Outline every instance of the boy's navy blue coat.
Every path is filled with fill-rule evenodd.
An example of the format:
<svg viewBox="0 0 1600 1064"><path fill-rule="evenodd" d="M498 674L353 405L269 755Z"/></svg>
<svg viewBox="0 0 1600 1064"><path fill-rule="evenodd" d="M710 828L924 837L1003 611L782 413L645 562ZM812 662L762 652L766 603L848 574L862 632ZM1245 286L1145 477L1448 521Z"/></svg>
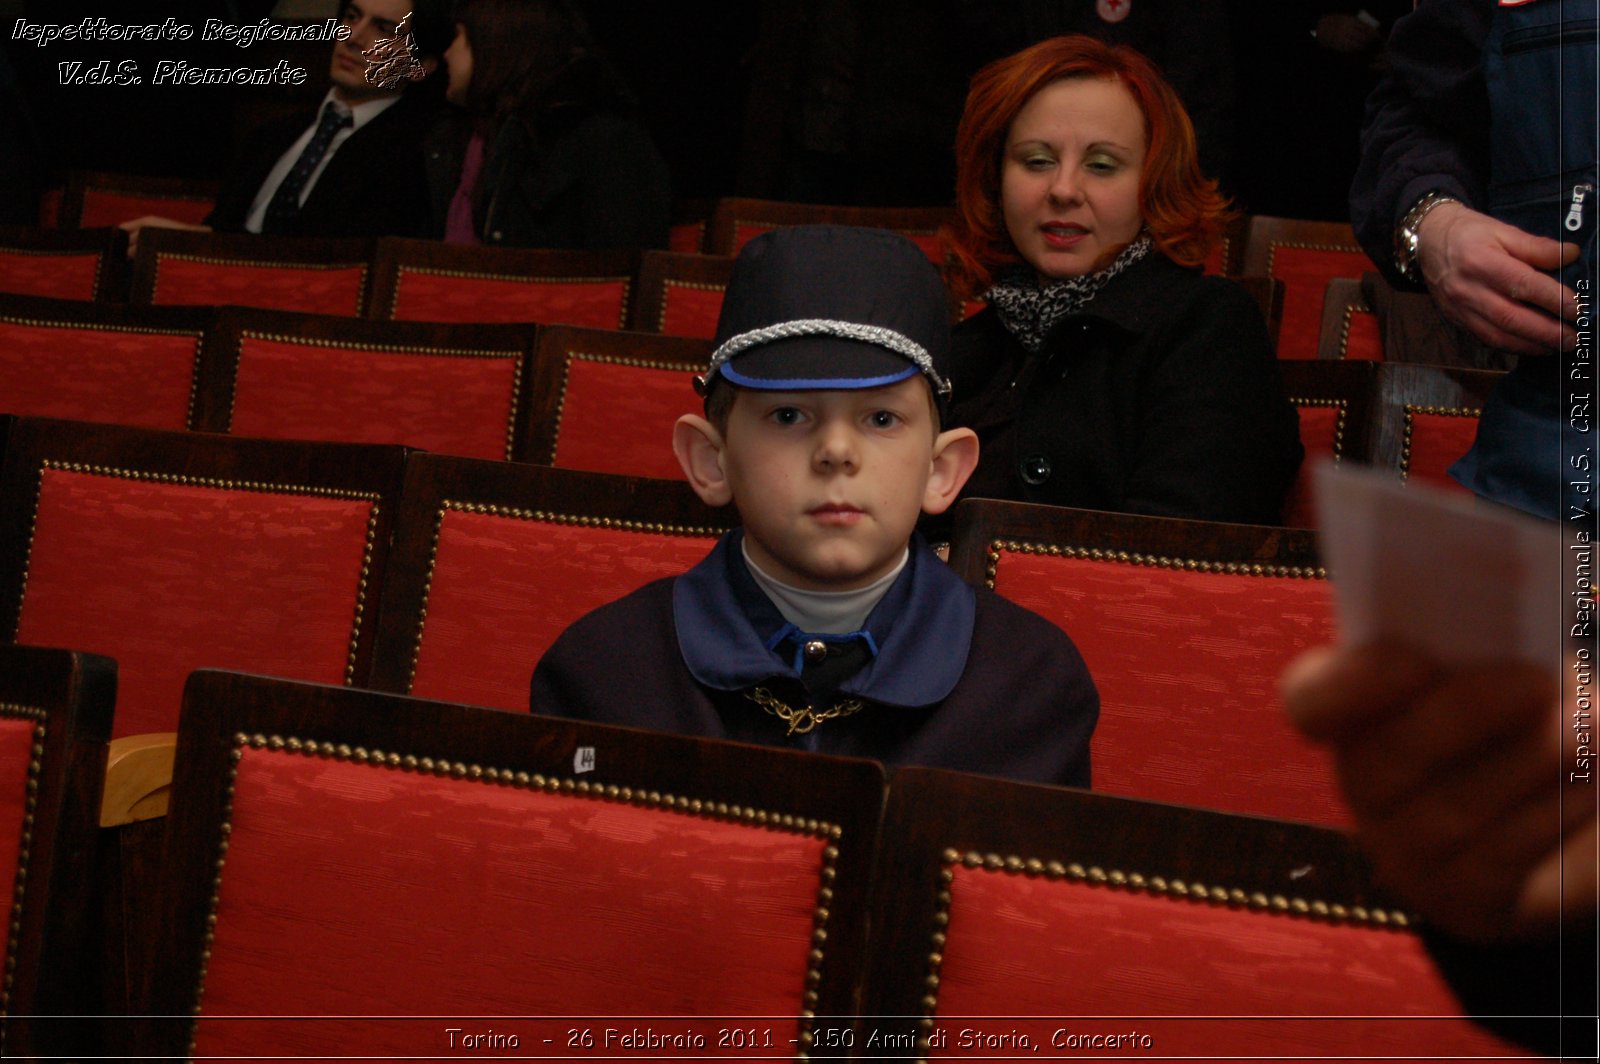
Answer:
<svg viewBox="0 0 1600 1064"><path fill-rule="evenodd" d="M920 764L1044 783L1089 786L1089 740L1098 715L1098 695L1076 646L1057 626L991 592L964 584L916 537L907 565L865 623L876 655L840 687L835 700L859 699L864 707L850 716L824 721L808 734L790 736L786 725L748 696L758 686L794 709L810 702L789 653L768 646L788 625L749 574L734 530L702 562L681 577L657 581L578 620L547 652L532 676L531 707L537 713L879 760L887 765Z"/></svg>

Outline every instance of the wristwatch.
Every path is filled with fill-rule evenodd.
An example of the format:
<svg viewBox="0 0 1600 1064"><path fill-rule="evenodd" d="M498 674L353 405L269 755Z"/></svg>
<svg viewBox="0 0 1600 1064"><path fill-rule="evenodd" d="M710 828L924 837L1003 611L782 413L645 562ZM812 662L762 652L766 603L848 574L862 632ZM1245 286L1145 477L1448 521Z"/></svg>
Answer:
<svg viewBox="0 0 1600 1064"><path fill-rule="evenodd" d="M1424 283L1417 259L1420 239L1419 231L1424 218L1432 211L1443 204L1461 202L1455 198L1436 191L1430 191L1420 198L1403 217L1395 231L1394 240L1394 256L1396 268L1405 279L1418 284Z"/></svg>

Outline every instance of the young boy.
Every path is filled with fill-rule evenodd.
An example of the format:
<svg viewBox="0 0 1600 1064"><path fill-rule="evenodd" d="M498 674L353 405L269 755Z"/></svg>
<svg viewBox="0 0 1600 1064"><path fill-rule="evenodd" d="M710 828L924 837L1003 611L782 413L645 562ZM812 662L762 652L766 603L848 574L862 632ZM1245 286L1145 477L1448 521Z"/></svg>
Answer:
<svg viewBox="0 0 1600 1064"><path fill-rule="evenodd" d="M1089 740L1098 712L1098 697L1079 653L1065 634L1046 620L954 576L914 530L920 512L940 513L951 505L977 462L978 443L971 429L939 430L950 339L946 295L932 264L911 242L889 231L816 226L773 231L755 239L741 252L726 293L709 370L698 383L707 416L684 415L674 427L673 448L693 489L710 506L735 504L743 523L684 576L656 582L579 620L550 648L532 676L532 711L698 735L1079 786L1089 785Z"/></svg>

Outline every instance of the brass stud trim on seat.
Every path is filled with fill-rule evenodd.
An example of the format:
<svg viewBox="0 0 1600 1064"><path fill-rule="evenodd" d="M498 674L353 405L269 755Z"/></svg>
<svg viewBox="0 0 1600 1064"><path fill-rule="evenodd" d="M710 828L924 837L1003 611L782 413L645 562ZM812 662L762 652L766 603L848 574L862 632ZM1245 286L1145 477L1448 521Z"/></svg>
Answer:
<svg viewBox="0 0 1600 1064"><path fill-rule="evenodd" d="M726 284L720 283L684 280L673 278L665 278L662 285L661 302L656 324L657 333L664 332L668 307L668 289L673 288L682 288L700 291L725 292Z"/></svg>
<svg viewBox="0 0 1600 1064"><path fill-rule="evenodd" d="M412 645L405 694L413 690L424 637L431 591L442 534L442 527L448 513L455 512L482 514L528 521L690 537L716 537L721 535L721 530L703 526L683 526L657 522L644 522L599 516L568 514L483 503L444 499L436 513Z"/></svg>
<svg viewBox="0 0 1600 1064"><path fill-rule="evenodd" d="M7 246L1 249L8 255L63 259L72 259L93 258L95 262L95 271L90 296L90 300L98 300L101 293L109 256L103 248L26 248Z"/></svg>
<svg viewBox="0 0 1600 1064"><path fill-rule="evenodd" d="M1481 417L1481 408L1405 404L1403 408L1404 418L1399 474L1402 481L1408 479L1412 452L1414 420L1417 415L1424 415L1475 418Z"/></svg>
<svg viewBox="0 0 1600 1064"><path fill-rule="evenodd" d="M35 722L25 785L24 815L20 835L11 894L3 980L0 984L0 1019L8 1015L16 972L16 958L21 932L37 802L37 797L45 747L47 714L43 708L0 702L0 717ZM4 1036L4 1025L0 1025L0 1041Z"/></svg>
<svg viewBox="0 0 1600 1064"><path fill-rule="evenodd" d="M386 354L429 356L489 360L511 360L513 365L509 414L506 425L504 459L512 459L515 428L518 420L523 368L522 349L461 348L419 345L394 345L334 340L246 329L239 332L239 342L233 349L233 375L235 389L229 396L223 431L231 431L234 417L238 374L243 352L243 341L250 339L320 348Z"/></svg>
<svg viewBox="0 0 1600 1064"><path fill-rule="evenodd" d="M1342 905L1321 900L1246 892L1240 888L1206 884L1074 862L1064 864L1060 861L946 848L941 853L930 947L927 954L917 1040L920 1064L924 1064L931 1047L928 1036L935 1024L942 966L947 948L947 936L955 868L1084 884L1096 888L1150 895L1197 904L1251 910L1327 923L1344 923L1402 930L1410 928L1412 919L1401 911Z"/></svg>
<svg viewBox="0 0 1600 1064"><path fill-rule="evenodd" d="M1348 342L1353 323L1353 318L1356 313L1371 314L1375 312L1364 306L1352 303L1345 306L1342 319L1339 342L1339 351L1340 359L1346 359L1348 355Z"/></svg>
<svg viewBox="0 0 1600 1064"><path fill-rule="evenodd" d="M474 280L506 281L526 285L553 284L615 284L620 282L622 286L621 310L616 328L621 329L625 323L625 317L632 286L632 279L630 275L607 276L539 276L400 264L396 270L394 289L388 312L388 318L394 321L398 306L402 283L408 273L424 276Z"/></svg>
<svg viewBox="0 0 1600 1064"><path fill-rule="evenodd" d="M649 369L694 373L695 367L676 362L592 353L569 349L565 354L552 419L553 428L549 452L544 459L545 464L555 465L573 366L579 360L603 364Z"/></svg>
<svg viewBox="0 0 1600 1064"><path fill-rule="evenodd" d="M156 255L152 273L151 294L152 304L159 289L160 270L165 261L170 260L221 266L235 266L283 270L338 271L360 268L360 276L354 313L360 315L365 309L364 304L369 268L366 262L327 263L309 262L265 261L207 256L188 253L161 252Z"/></svg>
<svg viewBox="0 0 1600 1064"><path fill-rule="evenodd" d="M1323 567L1277 565L1254 562L1226 562L1150 555L1134 552L1053 544L1044 544L1013 540L995 540L990 543L986 573L986 586L992 591L996 585L998 567L1004 553L1044 555L1129 564L1167 569L1246 576L1326 580L1328 571Z"/></svg>
<svg viewBox="0 0 1600 1064"><path fill-rule="evenodd" d="M186 426L193 424L201 370L204 330L166 329L147 326L37 319L31 319L18 316L0 315L0 323L52 329L73 329L95 332L114 332L160 336L184 337L194 341L194 352L191 364L189 395L186 408Z"/></svg>
<svg viewBox="0 0 1600 1064"><path fill-rule="evenodd" d="M1330 408L1337 410L1334 428L1332 450L1332 456L1335 463L1341 462L1350 402L1346 399L1298 397L1290 397L1288 402L1297 407Z"/></svg>
<svg viewBox="0 0 1600 1064"><path fill-rule="evenodd" d="M22 569L22 580L18 598L18 609L11 641L18 642L31 562L45 469L119 479L275 495L298 495L370 503L366 535L363 549L343 684L353 684L358 647L365 619L367 594L381 513L380 494L372 492L281 483L237 480L127 469L51 459L43 459L36 482Z"/></svg>
<svg viewBox="0 0 1600 1064"><path fill-rule="evenodd" d="M1314 243L1296 241L1280 240L1269 243L1266 262L1266 273L1268 277L1275 277L1273 270L1276 251L1280 248L1291 248L1301 250L1343 252L1360 252L1361 248L1340 244Z"/></svg>
<svg viewBox="0 0 1600 1064"><path fill-rule="evenodd" d="M222 879L233 823L233 803L239 766L248 750L263 750L291 755L352 762L384 770L461 779L477 784L576 796L592 800L640 806L825 840L818 869L819 886L807 956L806 997L797 1015L799 1043L803 1050L812 1044L814 1021L812 991L821 984L833 881L837 874L838 848L832 844L842 836L842 827L831 822L768 810L593 781L572 779L440 758L406 754L301 737L239 732L233 736L213 877L207 905L201 961L191 1013L194 1018L188 1040L188 1055L194 1054L209 962L214 941Z"/></svg>

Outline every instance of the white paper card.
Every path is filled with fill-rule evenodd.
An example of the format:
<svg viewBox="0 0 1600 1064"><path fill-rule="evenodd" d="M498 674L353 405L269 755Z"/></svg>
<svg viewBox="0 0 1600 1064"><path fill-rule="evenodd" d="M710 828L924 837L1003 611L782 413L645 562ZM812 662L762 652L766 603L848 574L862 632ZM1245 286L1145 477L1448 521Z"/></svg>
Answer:
<svg viewBox="0 0 1600 1064"><path fill-rule="evenodd" d="M1560 655L1562 547L1557 525L1422 483L1402 482L1391 473L1325 461L1315 471L1321 554L1335 590L1342 641L1355 645L1381 638L1404 640L1453 665L1513 656L1544 664Z"/></svg>

